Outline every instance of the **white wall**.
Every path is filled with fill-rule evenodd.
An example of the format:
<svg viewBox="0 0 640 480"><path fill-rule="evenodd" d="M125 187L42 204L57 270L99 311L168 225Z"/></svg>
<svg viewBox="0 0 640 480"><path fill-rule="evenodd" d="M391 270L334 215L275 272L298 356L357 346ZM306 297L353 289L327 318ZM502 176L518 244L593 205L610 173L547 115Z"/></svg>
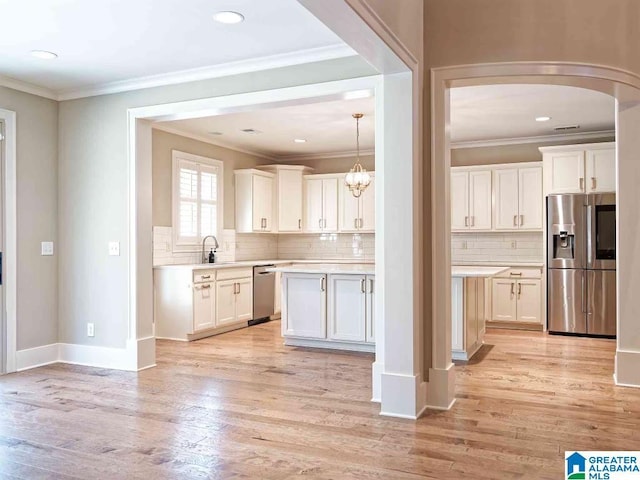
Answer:
<svg viewBox="0 0 640 480"><path fill-rule="evenodd" d="M0 86L0 108L15 111L17 122L17 268L17 350L25 349L55 343L58 335L57 301L58 297L57 278L59 246L57 242L57 189L58 107L57 102ZM56 255L52 257L40 257L40 242L47 240L56 242L54 249Z"/></svg>
<svg viewBox="0 0 640 480"><path fill-rule="evenodd" d="M59 277L60 297L60 342L124 348L128 336L128 253L129 249L127 112L129 108L255 91L369 75L376 72L358 56L342 59L184 84L61 102L59 119L60 129L59 168L60 249L65 253L60 259L62 266ZM118 239L121 244L121 257L107 257L107 243ZM95 338L86 337L86 324L89 320L95 323Z"/></svg>

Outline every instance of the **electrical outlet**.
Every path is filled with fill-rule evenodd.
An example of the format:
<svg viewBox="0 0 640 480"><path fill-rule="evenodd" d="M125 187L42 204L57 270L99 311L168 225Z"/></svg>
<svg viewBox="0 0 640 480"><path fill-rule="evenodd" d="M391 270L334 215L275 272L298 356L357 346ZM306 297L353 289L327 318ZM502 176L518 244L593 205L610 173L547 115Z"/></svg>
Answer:
<svg viewBox="0 0 640 480"><path fill-rule="evenodd" d="M41 255L44 256L52 256L54 253L54 245L52 241L43 241L45 242L41 242Z"/></svg>
<svg viewBox="0 0 640 480"><path fill-rule="evenodd" d="M468 242L464 241L462 243L462 249L466 250L468 248L467 243Z"/></svg>
<svg viewBox="0 0 640 480"><path fill-rule="evenodd" d="M511 243L511 247L512 249L516 249L517 248L517 244L516 241L512 241Z"/></svg>
<svg viewBox="0 0 640 480"><path fill-rule="evenodd" d="M87 336L89 337L93 337L95 336L94 323L87 323Z"/></svg>
<svg viewBox="0 0 640 480"><path fill-rule="evenodd" d="M120 243L116 241L112 242L109 242L108 247L110 257L111 256L119 256L120 254Z"/></svg>

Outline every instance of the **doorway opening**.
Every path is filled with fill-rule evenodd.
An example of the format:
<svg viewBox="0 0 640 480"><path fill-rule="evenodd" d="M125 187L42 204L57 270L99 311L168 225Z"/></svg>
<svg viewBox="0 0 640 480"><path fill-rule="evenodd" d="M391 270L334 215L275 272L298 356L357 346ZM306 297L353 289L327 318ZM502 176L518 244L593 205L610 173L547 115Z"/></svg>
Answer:
<svg viewBox="0 0 640 480"><path fill-rule="evenodd" d="M573 65L554 65L554 74L547 74L545 64L510 64L444 68L433 72L432 98L434 107L434 127L432 132L434 163L433 187L435 198L445 201L434 203L434 231L444 231L436 239L435 251L441 254L435 256L436 263L434 277L440 280L443 295L434 295L434 310L436 322L434 332L441 331L447 338L448 347L451 339L447 334L451 331L452 307L439 299L450 298L451 286L451 230L453 220L448 187L455 188L450 169L452 162L450 128L452 88L461 87L511 84L520 85L560 85L591 90L613 96L616 100L615 121L616 126L615 167L617 174L613 176L618 197L616 234L618 255L622 258L627 255L630 260L633 256L624 238L631 233L624 221L629 192L625 173L634 179L638 174L629 163L631 148L637 147L637 140L628 134L632 124L637 126L634 107L640 96L637 79L614 69L596 68L585 74L583 68ZM616 320L617 328L617 342L615 378L617 384L632 382L620 380L621 376L637 381L637 375L631 374L628 366L629 358L620 354L620 346L629 344L630 338L626 337L629 329L626 325L627 312L637 302L622 289L618 291ZM629 276L628 265L619 264L616 274L618 285ZM519 178L515 176L512 189L518 186ZM496 197L494 193L492 206L495 210ZM519 225L521 219L516 216L515 225ZM442 358L443 363L450 362L450 358ZM515 297L518 294L516 281ZM544 300L542 311L546 310ZM546 327L546 320L541 326ZM526 186L532 185L530 180ZM446 319L443 323L439 318Z"/></svg>

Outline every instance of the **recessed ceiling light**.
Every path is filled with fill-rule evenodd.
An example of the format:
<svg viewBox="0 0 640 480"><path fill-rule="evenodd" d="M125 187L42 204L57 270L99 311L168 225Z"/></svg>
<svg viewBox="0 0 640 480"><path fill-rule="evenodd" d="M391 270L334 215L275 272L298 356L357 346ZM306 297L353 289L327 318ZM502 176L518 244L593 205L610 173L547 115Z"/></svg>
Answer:
<svg viewBox="0 0 640 480"><path fill-rule="evenodd" d="M214 135L218 136L223 135L223 133L218 131L212 131L208 132L210 135Z"/></svg>
<svg viewBox="0 0 640 480"><path fill-rule="evenodd" d="M261 134L262 132L258 130L252 128L249 128L245 129L240 130L245 133L254 135L255 134Z"/></svg>
<svg viewBox="0 0 640 480"><path fill-rule="evenodd" d="M34 50L30 52L32 56L39 59L50 60L58 58L58 54L49 51L39 50Z"/></svg>
<svg viewBox="0 0 640 480"><path fill-rule="evenodd" d="M294 139L294 142L297 143L305 143L308 141L305 139L301 139L298 138Z"/></svg>
<svg viewBox="0 0 640 480"><path fill-rule="evenodd" d="M235 24L240 23L244 20L244 16L239 13L231 11L221 11L213 15L213 19L219 23L228 24Z"/></svg>
<svg viewBox="0 0 640 480"><path fill-rule="evenodd" d="M548 116L540 116L535 118L535 121L540 122L545 122L550 120L552 118Z"/></svg>

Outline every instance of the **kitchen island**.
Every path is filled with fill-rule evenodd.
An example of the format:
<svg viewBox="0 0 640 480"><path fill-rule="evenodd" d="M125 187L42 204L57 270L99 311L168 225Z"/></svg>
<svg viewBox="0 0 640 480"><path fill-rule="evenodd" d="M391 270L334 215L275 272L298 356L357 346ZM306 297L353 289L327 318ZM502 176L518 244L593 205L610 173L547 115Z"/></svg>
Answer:
<svg viewBox="0 0 640 480"><path fill-rule="evenodd" d="M371 352L375 352L375 264L340 264L326 263L324 264L296 264L269 269L282 274L282 333L285 345Z"/></svg>
<svg viewBox="0 0 640 480"><path fill-rule="evenodd" d="M452 305L451 309L452 327L452 359L467 361L476 353L483 343L486 326L485 303L485 290L489 281L493 276L498 275L508 270L508 267L465 266L453 266L451 271L452 281L451 289Z"/></svg>

